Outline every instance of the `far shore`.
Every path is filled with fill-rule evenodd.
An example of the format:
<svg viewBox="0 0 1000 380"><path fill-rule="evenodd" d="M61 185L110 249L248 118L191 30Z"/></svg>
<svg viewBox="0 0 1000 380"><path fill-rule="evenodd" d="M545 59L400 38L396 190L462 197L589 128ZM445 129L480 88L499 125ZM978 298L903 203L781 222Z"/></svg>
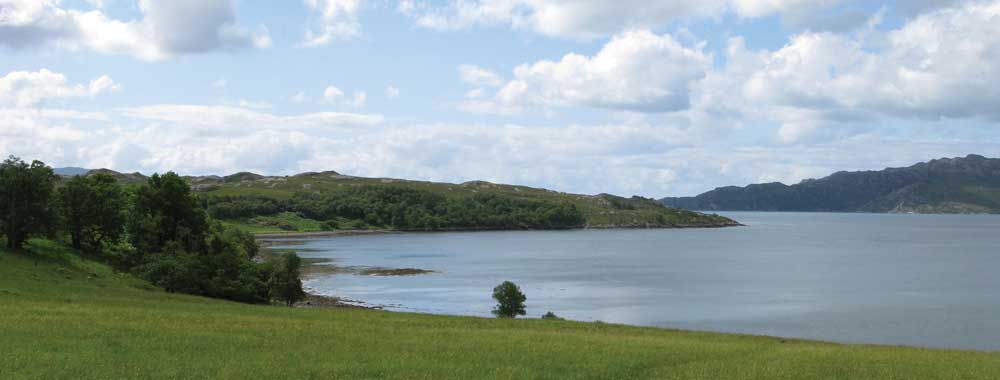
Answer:
<svg viewBox="0 0 1000 380"><path fill-rule="evenodd" d="M742 223L737 222L733 224L707 225L684 225L662 226L632 225L589 225L576 228L554 229L494 229L488 228L480 229L472 228L425 230L389 230L383 229L361 230L344 230L301 232L291 231L287 232L255 233L255 238L259 240L270 240L292 238L314 238L346 236L415 233L465 232L479 232L526 231L567 231L590 230L609 230L620 229L625 230L648 229L691 229L704 228L709 229L735 227L745 227Z"/></svg>
<svg viewBox="0 0 1000 380"><path fill-rule="evenodd" d="M290 238L330 237L341 236L368 235L399 233L401 231L381 230L336 230L332 231L298 232L259 233L253 235L259 240L268 240Z"/></svg>

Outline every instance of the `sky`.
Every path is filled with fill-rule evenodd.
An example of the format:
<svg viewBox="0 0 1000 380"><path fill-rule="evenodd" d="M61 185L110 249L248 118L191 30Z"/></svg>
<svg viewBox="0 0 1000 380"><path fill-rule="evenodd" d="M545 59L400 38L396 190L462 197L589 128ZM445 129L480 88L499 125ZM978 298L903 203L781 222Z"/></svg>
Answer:
<svg viewBox="0 0 1000 380"><path fill-rule="evenodd" d="M857 1L853 0L399 0L0 0L0 153L49 164L145 173L172 171L190 175L227 174L245 170L274 176L331 169L347 175L453 182L477 180L533 186L578 193L607 193L653 197L695 195L719 186L779 181L789 184L843 170L875 170L971 153L1000 157L1000 0Z"/></svg>

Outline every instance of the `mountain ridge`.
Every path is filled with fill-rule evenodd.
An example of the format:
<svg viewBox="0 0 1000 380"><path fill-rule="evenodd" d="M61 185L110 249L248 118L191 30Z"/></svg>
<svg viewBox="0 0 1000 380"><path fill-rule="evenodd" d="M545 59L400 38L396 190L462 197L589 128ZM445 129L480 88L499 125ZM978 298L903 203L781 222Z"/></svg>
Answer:
<svg viewBox="0 0 1000 380"><path fill-rule="evenodd" d="M964 157L942 158L919 163L906 167L888 168L881 170L853 171L839 171L820 179L807 179L791 186L778 182L748 185L743 187L733 186L720 187L693 197L670 197L659 199L663 205L691 210L714 211L789 211L903 213L1000 213L1000 159L988 158L981 155L971 154Z"/></svg>

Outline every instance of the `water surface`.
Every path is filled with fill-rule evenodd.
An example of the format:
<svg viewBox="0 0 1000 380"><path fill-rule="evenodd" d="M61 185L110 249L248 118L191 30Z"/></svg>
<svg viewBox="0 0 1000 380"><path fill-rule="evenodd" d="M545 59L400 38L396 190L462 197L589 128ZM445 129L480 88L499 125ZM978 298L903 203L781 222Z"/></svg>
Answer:
<svg viewBox="0 0 1000 380"><path fill-rule="evenodd" d="M831 341L1000 350L1000 216L904 215L815 213L725 213L749 226L723 229L541 231L404 234L342 237L306 240L302 256L334 259L337 265L432 269L439 273L418 276L386 277L339 274L308 280L305 285L321 293L362 300L394 310L467 315L488 316L492 305L491 288L506 279L518 283L526 294L528 317L537 317L549 310L569 319L677 328L818 339Z"/></svg>

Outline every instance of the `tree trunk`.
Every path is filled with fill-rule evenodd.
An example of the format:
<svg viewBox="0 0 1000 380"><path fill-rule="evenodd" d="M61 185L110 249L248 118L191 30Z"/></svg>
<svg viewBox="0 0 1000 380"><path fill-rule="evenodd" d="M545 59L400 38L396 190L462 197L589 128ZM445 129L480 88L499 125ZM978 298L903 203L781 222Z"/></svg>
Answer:
<svg viewBox="0 0 1000 380"><path fill-rule="evenodd" d="M75 232L71 234L72 236L72 245L74 249L79 250L82 248L81 235L82 234L78 233Z"/></svg>
<svg viewBox="0 0 1000 380"><path fill-rule="evenodd" d="M20 251L23 245L23 240L20 236L14 235L8 235L7 240L7 245L10 250Z"/></svg>

